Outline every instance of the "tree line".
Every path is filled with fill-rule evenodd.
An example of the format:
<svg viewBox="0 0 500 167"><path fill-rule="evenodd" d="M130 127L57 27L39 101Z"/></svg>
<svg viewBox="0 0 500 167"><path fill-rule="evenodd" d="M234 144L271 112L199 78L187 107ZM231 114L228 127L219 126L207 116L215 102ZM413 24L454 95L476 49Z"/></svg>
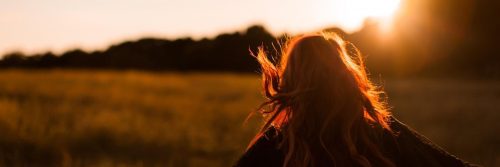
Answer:
<svg viewBox="0 0 500 167"><path fill-rule="evenodd" d="M32 55L25 55L20 52L15 52L5 55L0 62L0 68L18 67L25 68L79 68L102 69L129 69L152 70L193 71L233 71L244 72L255 71L258 65L250 54L249 49L256 48L261 45L270 46L276 42L275 38L261 26L252 26L243 32L227 33L216 36L214 39L208 39L194 40L190 38L184 38L172 40L165 39L147 38L140 39L136 41L128 41L114 45L103 51L86 52L79 49L68 51L60 55L56 55L50 52Z"/></svg>
<svg viewBox="0 0 500 167"><path fill-rule="evenodd" d="M468 77L487 78L500 78L500 43L498 39L500 35L500 19L495 19L500 13L500 1L493 1L480 0L476 1L460 0L435 1L425 0L430 3L420 3L421 0L407 0L402 6L405 12L399 14L394 23L396 28L391 32L392 36L388 43L386 36L381 35L378 23L368 20L359 31L348 34L338 28L327 28L323 30L336 32L357 46L366 58L368 68L373 75L396 76ZM258 72L259 68L257 61L250 55L250 51L256 51L257 47L263 46L269 51L273 51L284 40L286 35L274 36L262 26L254 25L241 32L223 33L211 39L206 38L199 40L189 38L171 39L145 38L134 41L127 41L113 45L103 51L88 52L78 49L68 51L59 55L50 52L31 55L26 55L20 52L7 53L0 61L0 68L75 68L98 69L129 69L163 71L201 71ZM419 10L409 10L418 7L423 8Z"/></svg>

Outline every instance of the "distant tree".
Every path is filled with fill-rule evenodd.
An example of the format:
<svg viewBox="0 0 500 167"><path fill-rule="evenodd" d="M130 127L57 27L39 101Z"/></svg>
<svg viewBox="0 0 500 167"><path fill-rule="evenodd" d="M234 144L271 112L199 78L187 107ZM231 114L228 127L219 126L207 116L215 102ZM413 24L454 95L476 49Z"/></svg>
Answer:
<svg viewBox="0 0 500 167"><path fill-rule="evenodd" d="M24 62L26 58L26 56L21 52L15 51L17 52L14 52L8 53L4 55L2 60L0 62L0 66L3 67L19 67L23 66Z"/></svg>

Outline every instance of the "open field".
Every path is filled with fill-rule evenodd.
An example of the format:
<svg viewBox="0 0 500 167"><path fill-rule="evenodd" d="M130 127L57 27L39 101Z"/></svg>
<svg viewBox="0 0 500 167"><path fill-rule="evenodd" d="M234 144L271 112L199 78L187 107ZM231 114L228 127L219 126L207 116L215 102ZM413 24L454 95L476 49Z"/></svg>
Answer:
<svg viewBox="0 0 500 167"><path fill-rule="evenodd" d="M0 166L173 166L177 167L192 166L229 166L236 160L258 128L259 118L254 116L247 124L243 124L246 117L263 99L260 93L259 77L255 75L227 74L167 73L152 73L128 71L43 70L37 71L25 70L0 70ZM466 160L487 166L500 166L500 81L433 80L427 79L413 79L409 80L386 80L385 85L394 114L398 118L454 154Z"/></svg>

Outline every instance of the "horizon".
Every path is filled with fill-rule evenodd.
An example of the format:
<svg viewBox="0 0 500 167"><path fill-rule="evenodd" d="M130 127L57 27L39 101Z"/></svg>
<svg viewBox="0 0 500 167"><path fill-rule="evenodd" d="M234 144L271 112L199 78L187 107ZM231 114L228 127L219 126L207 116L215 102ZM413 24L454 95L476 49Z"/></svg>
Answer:
<svg viewBox="0 0 500 167"><path fill-rule="evenodd" d="M200 0L182 1L178 0L167 2L155 0L149 0L140 2L132 1L119 2L114 0L108 0L104 2L91 1L81 2L73 2L58 0L42 1L4 2L0 7L0 21L4 26L0 30L0 58L9 53L16 52L31 54L49 52L60 54L73 49L81 49L85 51L94 51L103 50L116 43L150 37L166 39L173 39L189 37L194 39L211 38L223 33L240 32L250 26L255 25L261 25L273 35L302 33L317 30L328 27L338 27L349 33L355 32L360 29L365 19L369 18L392 17L393 12L399 7L400 0L379 0L373 3L363 0L344 2L337 0L317 0L306 2L297 0L284 3L276 1L256 0L250 3L244 3L240 1L217 0L216 2ZM393 11L384 10L383 3L391 2ZM374 3L380 6L373 7ZM302 12L296 12L298 8Z"/></svg>

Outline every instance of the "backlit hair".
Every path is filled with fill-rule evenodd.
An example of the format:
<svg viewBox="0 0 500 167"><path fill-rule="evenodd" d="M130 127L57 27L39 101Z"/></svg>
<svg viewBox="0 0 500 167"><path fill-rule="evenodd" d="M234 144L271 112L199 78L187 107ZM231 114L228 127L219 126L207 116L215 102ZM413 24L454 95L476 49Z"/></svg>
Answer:
<svg viewBox="0 0 500 167"><path fill-rule="evenodd" d="M383 131L391 131L388 122L389 113L384 102L380 97L382 92L369 81L361 54L351 43L345 41L335 34L319 33L318 34L302 35L291 39L282 46L280 61L274 64L263 47L259 48L259 52L255 55L261 66L263 90L268 100L261 105L259 111L263 113L266 120L260 132L249 145L249 147L272 126L277 129L282 136L280 147L285 153L284 167L297 167L320 166L326 164L333 166L395 166L381 151L379 143Z"/></svg>

